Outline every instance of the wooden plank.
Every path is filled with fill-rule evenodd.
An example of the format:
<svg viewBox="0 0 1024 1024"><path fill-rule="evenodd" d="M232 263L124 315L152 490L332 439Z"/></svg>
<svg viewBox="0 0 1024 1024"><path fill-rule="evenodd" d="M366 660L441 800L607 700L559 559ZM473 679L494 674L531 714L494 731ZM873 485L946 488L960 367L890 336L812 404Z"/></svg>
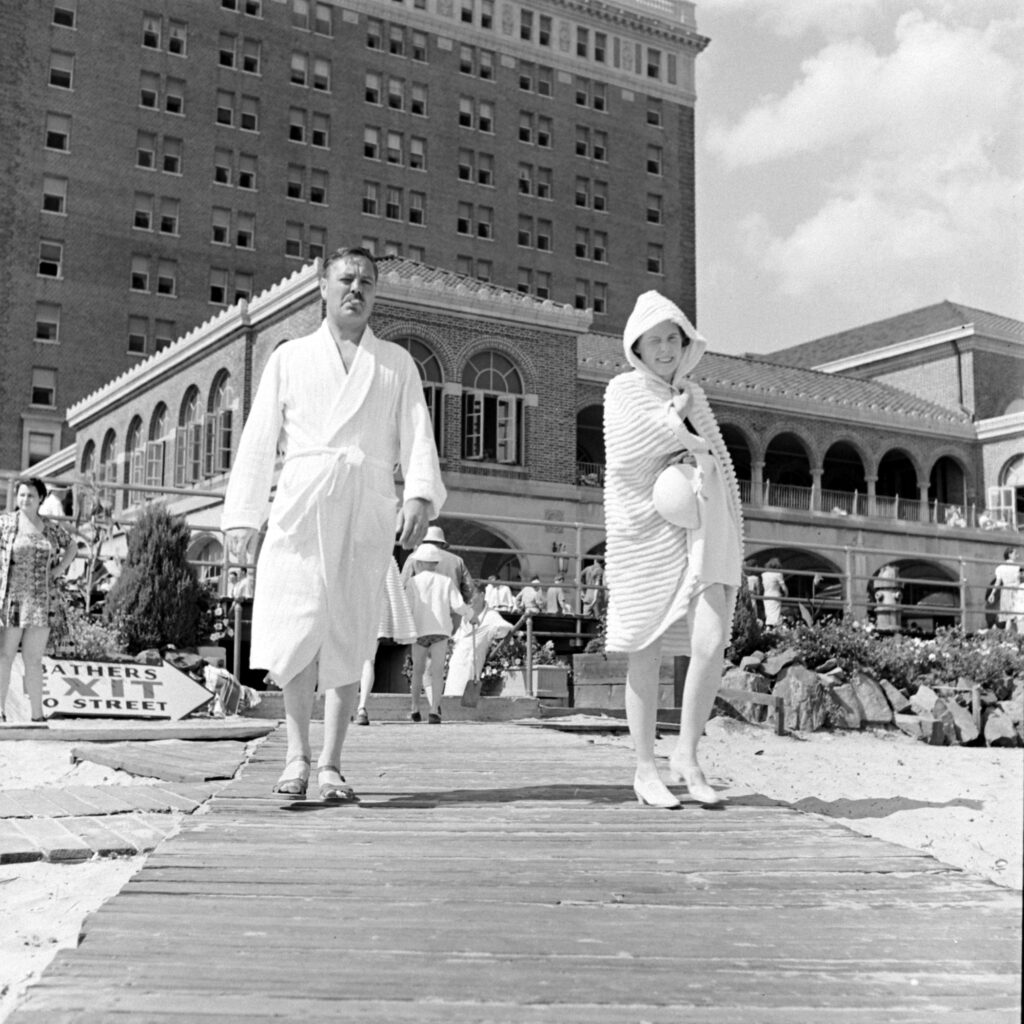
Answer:
<svg viewBox="0 0 1024 1024"><path fill-rule="evenodd" d="M128 772L137 776L161 778L168 781L191 782L230 778L235 774L245 755L245 744L232 741L210 744L178 740L169 745L165 743L143 743L81 744L72 748L71 755L73 761L89 761Z"/></svg>
<svg viewBox="0 0 1024 1024"><path fill-rule="evenodd" d="M277 722L238 717L234 719L187 719L176 722L147 722L143 721L94 719L51 719L48 723L32 725L25 723L0 727L0 741L32 740L36 741L53 740L63 742L107 742L144 741L164 739L201 740L232 740L245 741L263 738L279 726Z"/></svg>

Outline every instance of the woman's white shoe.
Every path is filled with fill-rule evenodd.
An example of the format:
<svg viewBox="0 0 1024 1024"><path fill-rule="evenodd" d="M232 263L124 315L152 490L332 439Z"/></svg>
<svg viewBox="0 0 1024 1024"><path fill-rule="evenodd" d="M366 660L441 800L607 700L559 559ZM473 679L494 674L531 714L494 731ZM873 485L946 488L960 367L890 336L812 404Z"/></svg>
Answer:
<svg viewBox="0 0 1024 1024"><path fill-rule="evenodd" d="M675 809L681 806L680 802L663 783L659 778L641 780L635 775L633 786L635 794L641 806L648 806L665 809Z"/></svg>
<svg viewBox="0 0 1024 1024"><path fill-rule="evenodd" d="M717 806L724 802L724 798L708 783L701 768L697 766L684 767L670 760L669 764L670 772L670 780L674 783L682 783L686 785L689 794L700 804L707 807Z"/></svg>

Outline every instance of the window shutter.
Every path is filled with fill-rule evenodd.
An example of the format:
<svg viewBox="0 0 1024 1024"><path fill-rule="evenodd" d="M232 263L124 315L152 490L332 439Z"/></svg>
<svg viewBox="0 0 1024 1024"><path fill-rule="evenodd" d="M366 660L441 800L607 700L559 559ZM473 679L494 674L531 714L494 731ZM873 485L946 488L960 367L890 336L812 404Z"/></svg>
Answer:
<svg viewBox="0 0 1024 1024"><path fill-rule="evenodd" d="M517 462L517 400L512 396L499 396L497 400L496 445L496 455L498 463L513 464Z"/></svg>
<svg viewBox="0 0 1024 1024"><path fill-rule="evenodd" d="M464 457L468 459L481 459L483 455L483 395L475 392L465 392L464 397L464 404L463 441Z"/></svg>

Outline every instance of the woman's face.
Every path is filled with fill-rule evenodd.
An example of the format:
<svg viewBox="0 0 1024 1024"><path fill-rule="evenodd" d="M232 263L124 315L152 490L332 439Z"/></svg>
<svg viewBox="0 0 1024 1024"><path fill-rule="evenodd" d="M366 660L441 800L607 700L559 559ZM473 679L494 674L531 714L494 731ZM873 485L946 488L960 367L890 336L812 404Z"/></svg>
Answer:
<svg viewBox="0 0 1024 1024"><path fill-rule="evenodd" d="M40 499L38 493L34 487L28 484L21 484L18 488L16 496L16 503L19 510L28 513L33 513L38 511L40 504Z"/></svg>
<svg viewBox="0 0 1024 1024"><path fill-rule="evenodd" d="M685 343L680 328L671 321L663 321L640 336L634 346L634 350L643 364L660 378L666 381L671 382L681 362Z"/></svg>

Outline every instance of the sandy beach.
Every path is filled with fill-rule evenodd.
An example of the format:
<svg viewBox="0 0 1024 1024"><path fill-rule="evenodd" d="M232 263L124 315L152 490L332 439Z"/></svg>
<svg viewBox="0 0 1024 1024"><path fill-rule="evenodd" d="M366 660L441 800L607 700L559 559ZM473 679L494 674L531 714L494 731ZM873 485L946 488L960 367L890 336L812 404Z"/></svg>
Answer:
<svg viewBox="0 0 1024 1024"><path fill-rule="evenodd" d="M769 729L717 718L711 721L701 751L708 775L734 802L774 801L806 813L823 815L857 832L920 851L1005 887L1021 889L1024 824L1024 750L926 746L896 732L824 733L778 737ZM68 864L36 863L0 865L0 1022L6 1018L27 986L37 979L59 948L74 947L82 920L116 893L146 860L143 856ZM70 744L56 742L0 741L0 789L75 785L144 784L153 781L91 764L70 765ZM628 749L629 739L621 734L565 735L565 743L591 743ZM666 734L659 742L659 752L667 755L674 737Z"/></svg>

